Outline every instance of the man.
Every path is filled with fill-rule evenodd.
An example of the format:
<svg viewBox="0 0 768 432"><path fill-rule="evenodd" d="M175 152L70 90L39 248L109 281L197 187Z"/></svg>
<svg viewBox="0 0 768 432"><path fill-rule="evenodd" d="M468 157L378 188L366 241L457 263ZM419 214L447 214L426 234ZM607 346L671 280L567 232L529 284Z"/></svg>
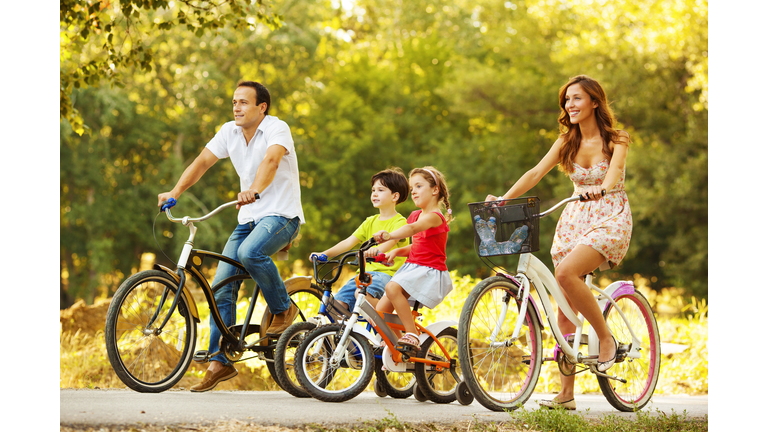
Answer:
<svg viewBox="0 0 768 432"><path fill-rule="evenodd" d="M268 90L257 82L243 81L238 84L233 97L234 121L225 123L188 168L183 173L173 190L158 195L158 206L170 198L177 199L187 189L197 182L209 168L222 158L230 158L240 179L240 191L237 198L238 225L228 240L222 254L241 262L259 286L274 318L266 333L271 336L280 335L292 322L298 313L296 306L291 303L284 284L270 256L287 246L295 238L304 219L300 198L299 172L293 141L288 124L268 114L271 102ZM190 388L194 393L212 390L218 383L235 377L238 373L222 353L212 358L202 382ZM216 302L223 321L227 326L233 325L236 317L236 298L241 280L224 286L215 293ZM219 262L213 284L237 273L237 269L229 264ZM210 353L218 351L221 332L211 318Z"/></svg>

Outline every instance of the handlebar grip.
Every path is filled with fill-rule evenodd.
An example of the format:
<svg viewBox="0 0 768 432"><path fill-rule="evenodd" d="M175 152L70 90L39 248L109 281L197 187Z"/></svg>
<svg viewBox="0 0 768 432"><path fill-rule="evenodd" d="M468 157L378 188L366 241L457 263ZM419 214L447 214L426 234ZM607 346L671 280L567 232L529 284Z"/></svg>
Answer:
<svg viewBox="0 0 768 432"><path fill-rule="evenodd" d="M587 199L581 194L579 194L579 197L580 201L586 201ZM601 195L603 198L606 194L606 191L607 190L603 189L601 191Z"/></svg>
<svg viewBox="0 0 768 432"><path fill-rule="evenodd" d="M328 258L326 254L319 254L321 255L316 254L312 254L311 257L312 258L313 258L319 262L323 262L321 263L327 262Z"/></svg>
<svg viewBox="0 0 768 432"><path fill-rule="evenodd" d="M161 205L160 212L164 212L165 210L170 208L176 205L177 201L175 198L170 198Z"/></svg>
<svg viewBox="0 0 768 432"><path fill-rule="evenodd" d="M384 232L381 236L382 240L384 241L388 241L391 237L390 233L386 232Z"/></svg>

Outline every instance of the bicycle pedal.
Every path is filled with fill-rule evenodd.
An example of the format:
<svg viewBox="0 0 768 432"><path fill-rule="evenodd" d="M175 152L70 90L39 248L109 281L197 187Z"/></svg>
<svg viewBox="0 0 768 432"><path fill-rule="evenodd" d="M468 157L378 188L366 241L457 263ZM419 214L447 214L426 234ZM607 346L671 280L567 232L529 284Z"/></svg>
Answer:
<svg viewBox="0 0 768 432"><path fill-rule="evenodd" d="M193 361L200 363L207 363L209 360L209 354L208 350L200 350L195 352L193 356Z"/></svg>

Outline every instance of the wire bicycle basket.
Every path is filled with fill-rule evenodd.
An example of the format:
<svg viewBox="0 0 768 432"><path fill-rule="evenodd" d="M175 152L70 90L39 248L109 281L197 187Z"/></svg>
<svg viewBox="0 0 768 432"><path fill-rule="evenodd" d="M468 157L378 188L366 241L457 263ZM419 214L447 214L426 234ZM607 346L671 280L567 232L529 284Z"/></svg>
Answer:
<svg viewBox="0 0 768 432"><path fill-rule="evenodd" d="M539 216L540 201L538 197L524 197L515 199L487 202L468 203L475 236L475 248L477 253L481 258L485 257L531 253L539 250Z"/></svg>

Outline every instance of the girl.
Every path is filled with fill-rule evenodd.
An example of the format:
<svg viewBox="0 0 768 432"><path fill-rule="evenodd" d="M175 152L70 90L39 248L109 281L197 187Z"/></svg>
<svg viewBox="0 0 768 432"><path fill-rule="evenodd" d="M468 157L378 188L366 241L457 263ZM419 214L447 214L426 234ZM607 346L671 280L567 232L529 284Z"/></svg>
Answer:
<svg viewBox="0 0 768 432"><path fill-rule="evenodd" d="M557 280L574 312L581 312L595 330L600 340L598 371L605 372L615 363L617 347L594 297L581 277L599 268L612 268L620 263L628 249L632 228L632 217L624 187L625 164L630 142L628 133L614 129L615 120L604 91L598 82L583 74L570 79L559 91L561 112L559 118L561 135L541 161L524 175L502 196L487 195L486 201L517 198L532 188L557 164L574 182L574 196L579 193L589 201L569 203L559 218L551 251ZM549 408L561 407L574 411L574 375L566 376L561 374L561 391L552 401L539 401L540 405ZM574 333L575 325L560 311L558 315L558 326L563 334Z"/></svg>
<svg viewBox="0 0 768 432"><path fill-rule="evenodd" d="M397 341L397 348L412 351L418 351L419 347L418 333L408 300L410 298L430 308L437 306L453 288L450 276L445 263L447 234L449 230L448 223L452 219L449 198L449 192L443 175L432 166L413 169L409 174L409 183L413 201L420 210L414 211L407 219L408 224L390 233L379 231L373 237L379 242L389 233L389 241L413 237L412 245L391 250L386 255L388 262L392 263L396 257L407 257L406 263L396 272L385 288L385 296L378 302L377 311L392 313L393 308L403 323L406 333ZM440 212L443 208L447 209L448 219Z"/></svg>

